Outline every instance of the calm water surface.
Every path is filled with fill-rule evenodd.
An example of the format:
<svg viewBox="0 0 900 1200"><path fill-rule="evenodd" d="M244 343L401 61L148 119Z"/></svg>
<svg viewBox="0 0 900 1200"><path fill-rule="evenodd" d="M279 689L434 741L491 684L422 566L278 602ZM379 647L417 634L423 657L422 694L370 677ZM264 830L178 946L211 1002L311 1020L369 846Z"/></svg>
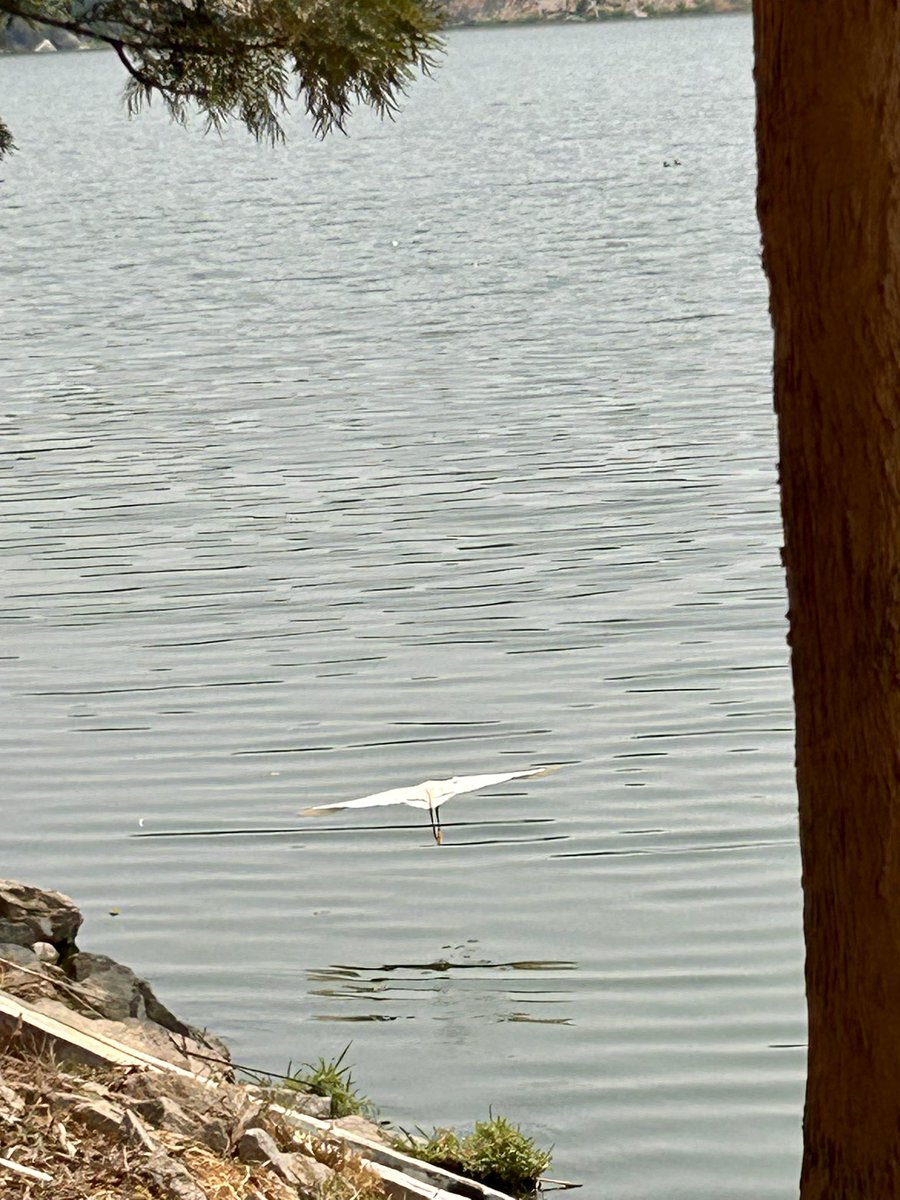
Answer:
<svg viewBox="0 0 900 1200"><path fill-rule="evenodd" d="M1 108L22 149L4 168L1 391L3 872L70 891L87 911L84 947L123 956L184 1016L226 1034L239 1060L275 1069L345 1047L359 1083L400 1124L465 1123L495 1107L556 1146L556 1173L586 1181L585 1196L627 1200L773 1200L795 1192L804 1052L797 850L765 299L754 214L750 18L459 32L436 79L417 85L396 125L360 116L347 137L316 144L299 119L286 149L258 148L237 130L221 141L170 127L160 113L125 121L113 56L40 57L0 61ZM301 819L298 809L448 774L516 770L550 760L568 764L557 776L455 801L441 850L411 809Z"/></svg>

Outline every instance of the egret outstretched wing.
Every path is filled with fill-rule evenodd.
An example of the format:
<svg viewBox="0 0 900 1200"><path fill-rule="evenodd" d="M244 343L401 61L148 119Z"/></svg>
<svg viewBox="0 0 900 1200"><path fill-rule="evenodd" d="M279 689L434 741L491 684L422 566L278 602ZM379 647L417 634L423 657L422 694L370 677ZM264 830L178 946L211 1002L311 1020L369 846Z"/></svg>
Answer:
<svg viewBox="0 0 900 1200"><path fill-rule="evenodd" d="M517 772L456 777L441 781L427 781L424 787L441 788L440 799L435 804L442 803L454 795L480 790L487 787L517 779L542 777L559 769L558 764Z"/></svg>
<svg viewBox="0 0 900 1200"><path fill-rule="evenodd" d="M425 783L415 787L397 788L356 799L309 808L302 811L301 815L320 815L337 809L373 807L397 804L405 804L422 808L429 808L429 803L425 790Z"/></svg>

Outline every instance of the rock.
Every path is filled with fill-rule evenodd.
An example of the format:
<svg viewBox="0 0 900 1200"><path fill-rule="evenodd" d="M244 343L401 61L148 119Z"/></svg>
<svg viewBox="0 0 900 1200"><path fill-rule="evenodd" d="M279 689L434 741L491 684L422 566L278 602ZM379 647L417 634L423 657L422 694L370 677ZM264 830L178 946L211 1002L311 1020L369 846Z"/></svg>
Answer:
<svg viewBox="0 0 900 1200"><path fill-rule="evenodd" d="M282 1156L287 1160L294 1179L287 1181L293 1183L298 1189L301 1196L309 1196L310 1200L323 1194L328 1194L325 1189L334 1172L331 1168L311 1157L301 1153L294 1152Z"/></svg>
<svg viewBox="0 0 900 1200"><path fill-rule="evenodd" d="M120 1132L123 1140L131 1147L144 1150L152 1153L157 1149L157 1145L139 1118L132 1111L126 1111L121 1121Z"/></svg>
<svg viewBox="0 0 900 1200"><path fill-rule="evenodd" d="M158 1026L133 1019L119 1022L106 1019L93 1014L89 1016L54 998L41 997L29 1001L34 1008L94 1036L106 1036L142 1052L167 1061L186 1069L195 1069L199 1064L192 1064L188 1057L175 1046L169 1033ZM54 971L58 968L44 967L44 971Z"/></svg>
<svg viewBox="0 0 900 1200"><path fill-rule="evenodd" d="M188 1114L173 1100L165 1095L137 1102L132 1107L132 1111L155 1128L186 1138L196 1137L200 1131L200 1122L193 1116Z"/></svg>
<svg viewBox="0 0 900 1200"><path fill-rule="evenodd" d="M209 1074L209 1059L226 1078L233 1078L229 1051L224 1042L181 1021L157 999L149 984L130 969L101 954L79 952L67 958L64 965L69 978L81 985L92 1007L107 1020L134 1024L138 1022L136 1039L123 1029L116 1036L154 1055L193 1071L202 1070ZM200 1062L191 1062L191 1055L196 1055ZM177 1034L177 1042L170 1037Z"/></svg>
<svg viewBox="0 0 900 1200"><path fill-rule="evenodd" d="M102 1099L107 1099L110 1091L102 1084L94 1080L88 1079L83 1081L79 1081L79 1087L82 1094L86 1093Z"/></svg>
<svg viewBox="0 0 900 1200"><path fill-rule="evenodd" d="M224 1156L229 1152L232 1144L232 1139L229 1125L221 1118L216 1117L203 1122L198 1139L212 1151L217 1154Z"/></svg>
<svg viewBox="0 0 900 1200"><path fill-rule="evenodd" d="M750 7L746 0L575 0L574 4L559 0L444 0L442 7L449 25L544 21L570 21L600 20L617 17L644 18L649 16L696 11L703 12L745 11Z"/></svg>
<svg viewBox="0 0 900 1200"><path fill-rule="evenodd" d="M3 940L0 944L0 959L20 966L35 967L39 961L33 950L22 943L16 943ZM10 923L0 921L0 938L4 931L4 927ZM27 926L22 925L20 929L27 930Z"/></svg>
<svg viewBox="0 0 900 1200"><path fill-rule="evenodd" d="M66 965L70 978L83 985L85 995L90 997L91 1006L108 1019L120 1021L132 1017L144 1017L144 1010L137 988L137 977L127 968L120 966L105 956L79 952L70 958Z"/></svg>
<svg viewBox="0 0 900 1200"><path fill-rule="evenodd" d="M0 52L33 52L40 48L44 42L49 41L57 50L84 49L89 48L90 43L66 31L39 23L30 23L19 17L0 19Z"/></svg>
<svg viewBox="0 0 900 1200"><path fill-rule="evenodd" d="M105 1017L112 1020L122 1020L130 1017L149 1020L179 1034L190 1035L192 1031L157 1000L149 984L140 978L129 968L117 963L106 955L79 952L67 960L66 967L69 977L85 986L92 996L92 1002Z"/></svg>
<svg viewBox="0 0 900 1200"><path fill-rule="evenodd" d="M334 1125L356 1135L381 1144L388 1144L388 1140L385 1136L382 1128L373 1122L359 1115L352 1115L334 1120Z"/></svg>
<svg viewBox="0 0 900 1200"><path fill-rule="evenodd" d="M208 1075L211 1070L220 1074L224 1073L228 1080L233 1080L233 1073L230 1050L226 1042L205 1028L200 1028L187 1025L189 1035L198 1052L202 1052L207 1061L207 1065L204 1069L204 1073Z"/></svg>
<svg viewBox="0 0 900 1200"><path fill-rule="evenodd" d="M56 52L56 46L48 39L43 39L39 44L34 47L34 53Z"/></svg>
<svg viewBox="0 0 900 1200"><path fill-rule="evenodd" d="M238 1146L243 1135L250 1129L254 1127L263 1108L262 1104L252 1101L247 1103L237 1112L230 1131L230 1143L233 1148Z"/></svg>
<svg viewBox="0 0 900 1200"><path fill-rule="evenodd" d="M30 950L35 940L34 930L24 922L16 922L0 919L0 941L4 944L14 944Z"/></svg>
<svg viewBox="0 0 900 1200"><path fill-rule="evenodd" d="M122 1023L97 1021L97 1026L110 1025L110 1035L149 1054L196 1073L209 1075L208 1048L200 1046L194 1038L182 1036L175 1038L171 1032L151 1022L130 1019ZM231 1078L232 1073L230 1067L221 1069L225 1078ZM196 1052L205 1056L198 1060L191 1059L191 1055Z"/></svg>
<svg viewBox="0 0 900 1200"><path fill-rule="evenodd" d="M37 941L48 942L64 953L72 948L83 918L81 913L70 898L58 892L41 889L12 880L0 880L0 941L8 941L30 946ZM28 941L21 940L22 935L7 937L3 930L10 925L18 930L24 925Z"/></svg>
<svg viewBox="0 0 900 1200"><path fill-rule="evenodd" d="M171 1098L184 1108L195 1110L208 1108L212 1098L209 1089L197 1080L173 1074L160 1074L154 1071L136 1071L128 1075L122 1086L122 1093L136 1101L151 1101L163 1096Z"/></svg>
<svg viewBox="0 0 900 1200"><path fill-rule="evenodd" d="M187 1168L161 1150L156 1150L150 1157L144 1168L167 1200L208 1200L206 1193L201 1189Z"/></svg>
<svg viewBox="0 0 900 1200"><path fill-rule="evenodd" d="M41 36L34 27L19 17L13 17L6 21L2 37L2 49L9 49L20 52L30 51L40 40Z"/></svg>
<svg viewBox="0 0 900 1200"><path fill-rule="evenodd" d="M217 1154L228 1155L247 1128L257 1123L263 1105L248 1099L243 1087L225 1083L211 1089L196 1081L175 1075L171 1076L141 1072L132 1074L124 1081L122 1092L133 1101L133 1111L154 1126L198 1141Z"/></svg>
<svg viewBox="0 0 900 1200"><path fill-rule="evenodd" d="M30 1001L42 996L53 997L56 993L55 981L67 978L58 966L37 956L32 948L23 945L1 942L0 947L0 970L4 989L13 994ZM56 951L50 946L51 952L55 955ZM39 946L49 943L34 943Z"/></svg>
<svg viewBox="0 0 900 1200"><path fill-rule="evenodd" d="M279 1093L277 1099L283 1107L320 1120L328 1120L331 1116L331 1102L330 1097L318 1096L313 1094L292 1092L286 1090Z"/></svg>
<svg viewBox="0 0 900 1200"><path fill-rule="evenodd" d="M0 945L0 959L4 960L0 965L0 986L8 993L31 1005L53 1000L58 993L59 980L65 980L65 976L57 966L41 962L27 947Z"/></svg>
<svg viewBox="0 0 900 1200"><path fill-rule="evenodd" d="M33 953L41 962L54 965L59 961L59 953L51 943L39 941L34 943L31 949Z"/></svg>
<svg viewBox="0 0 900 1200"><path fill-rule="evenodd" d="M100 1099L88 1101L83 1101L72 1109L72 1116L90 1128L112 1136L118 1136L124 1114L122 1110L108 1101Z"/></svg>
<svg viewBox="0 0 900 1200"><path fill-rule="evenodd" d="M78 36L66 30L50 28L47 36L57 50L76 50L84 48L84 43Z"/></svg>
<svg viewBox="0 0 900 1200"><path fill-rule="evenodd" d="M309 1161L305 1156L281 1151L271 1136L263 1129L258 1127L247 1130L241 1137L237 1145L237 1153L240 1160L247 1164L260 1164L266 1166L284 1182L299 1189L301 1196L314 1197L316 1184L307 1181L315 1179L315 1171L309 1169Z"/></svg>
<svg viewBox="0 0 900 1200"><path fill-rule="evenodd" d="M237 1144L237 1153L240 1161L248 1164L261 1163L270 1163L282 1155L273 1138L264 1130L258 1127L254 1127L245 1131Z"/></svg>

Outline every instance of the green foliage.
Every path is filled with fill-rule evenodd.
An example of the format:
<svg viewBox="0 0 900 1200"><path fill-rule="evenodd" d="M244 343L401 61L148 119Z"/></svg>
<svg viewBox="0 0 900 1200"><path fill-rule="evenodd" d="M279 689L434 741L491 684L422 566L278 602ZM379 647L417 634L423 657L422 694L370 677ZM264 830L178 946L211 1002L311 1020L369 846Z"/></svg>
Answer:
<svg viewBox="0 0 900 1200"><path fill-rule="evenodd" d="M516 1126L504 1118L491 1116L489 1120L476 1123L473 1133L460 1137L453 1129L438 1128L424 1141L407 1137L400 1147L404 1152L517 1197L534 1197L538 1178L550 1167L551 1152L542 1150Z"/></svg>
<svg viewBox="0 0 900 1200"><path fill-rule="evenodd" d="M11 132L4 122L0 119L0 159L11 152L16 148Z"/></svg>
<svg viewBox="0 0 900 1200"><path fill-rule="evenodd" d="M381 115L393 114L403 92L418 71L429 72L442 45L437 35L442 21L435 0L66 0L0 0L0 13L100 40L113 48L128 73L125 95L129 113L133 114L158 97L175 121L184 123L193 109L199 111L209 128L218 129L237 118L256 138L276 142L284 139L282 119L291 101L301 98L318 134L341 128L355 103L370 105ZM10 132L0 123L0 156L11 148Z"/></svg>
<svg viewBox="0 0 900 1200"><path fill-rule="evenodd" d="M335 1060L320 1059L314 1064L304 1064L294 1072L290 1063L281 1086L288 1090L300 1091L331 1098L331 1115L335 1118L357 1114L371 1116L375 1111L370 1101L355 1090L350 1067L342 1065L350 1045L349 1043Z"/></svg>

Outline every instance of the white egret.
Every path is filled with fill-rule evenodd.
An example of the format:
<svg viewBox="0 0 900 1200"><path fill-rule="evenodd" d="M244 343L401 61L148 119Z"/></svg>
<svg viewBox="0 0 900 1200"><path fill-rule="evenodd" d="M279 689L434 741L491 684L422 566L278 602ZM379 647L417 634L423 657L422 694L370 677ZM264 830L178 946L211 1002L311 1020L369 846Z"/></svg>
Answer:
<svg viewBox="0 0 900 1200"><path fill-rule="evenodd" d="M427 780L417 786L393 789L356 799L305 809L300 815L320 815L341 809L349 809L403 804L428 811L435 842L442 845L442 833L439 810L440 806L455 795L478 790L517 779L539 778L559 769L559 764L517 772L454 777L444 780Z"/></svg>

